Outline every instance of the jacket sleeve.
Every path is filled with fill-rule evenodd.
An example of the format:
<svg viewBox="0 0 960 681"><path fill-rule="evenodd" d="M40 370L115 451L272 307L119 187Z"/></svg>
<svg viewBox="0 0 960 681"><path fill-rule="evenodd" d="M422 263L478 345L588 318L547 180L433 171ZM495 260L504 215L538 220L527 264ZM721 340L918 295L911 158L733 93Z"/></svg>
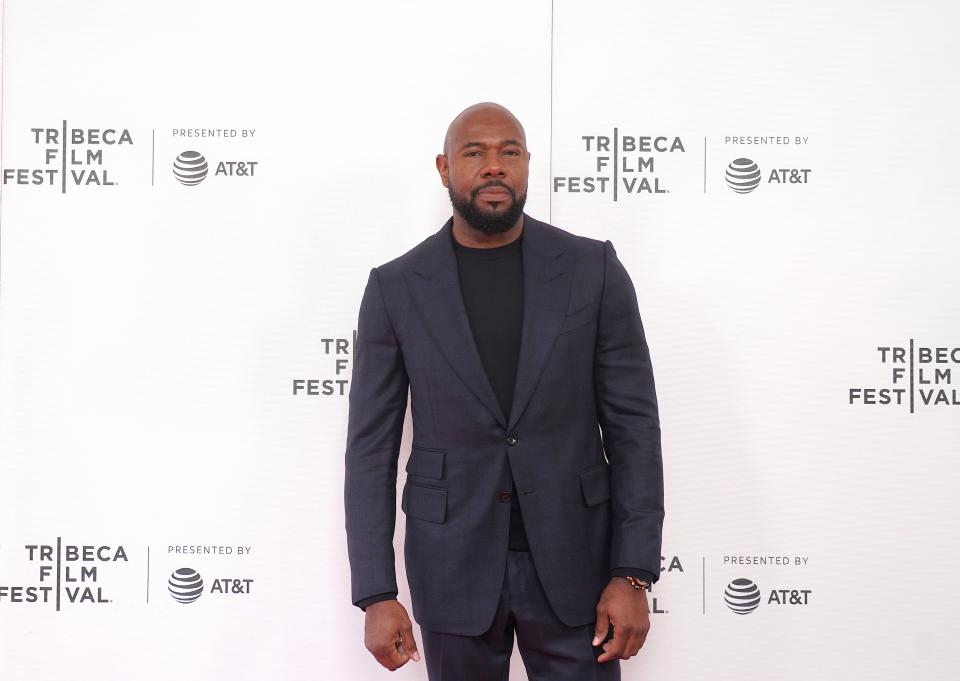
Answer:
<svg viewBox="0 0 960 681"><path fill-rule="evenodd" d="M370 274L360 306L350 388L344 483L345 522L351 577L352 601L354 605L374 595L397 591L393 537L395 528L397 471L399 451L406 408L409 382L399 344L385 308L378 273L375 267Z"/></svg>
<svg viewBox="0 0 960 681"><path fill-rule="evenodd" d="M622 577L630 576L645 580L651 585L657 581L658 576L644 570L632 568L616 568L610 571L611 577L621 576Z"/></svg>
<svg viewBox="0 0 960 681"><path fill-rule="evenodd" d="M610 566L627 566L643 570L659 578L664 501L660 427L653 372L634 287L611 242L607 240L604 244L604 281L601 300L595 360L595 389L597 410L605 453L610 465L613 532L610 551Z"/></svg>

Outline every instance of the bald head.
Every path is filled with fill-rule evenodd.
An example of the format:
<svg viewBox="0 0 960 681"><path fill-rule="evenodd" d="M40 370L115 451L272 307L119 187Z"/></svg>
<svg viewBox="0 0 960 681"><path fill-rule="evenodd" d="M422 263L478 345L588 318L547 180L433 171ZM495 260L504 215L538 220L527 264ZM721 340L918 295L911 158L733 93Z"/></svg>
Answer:
<svg viewBox="0 0 960 681"><path fill-rule="evenodd" d="M468 107L455 117L448 127L444 140L443 154L447 156L454 150L453 146L462 141L463 136L476 126L501 125L508 123L514 125L519 134L520 140L525 148L525 132L521 123L508 109L496 103L490 102L481 102Z"/></svg>
<svg viewBox="0 0 960 681"><path fill-rule="evenodd" d="M447 188L454 211L454 230L461 244L472 233L501 239L504 234L516 237L522 227L522 211L526 197L530 155L526 147L525 132L518 119L503 106L488 101L469 106L450 123L445 137L443 153L436 156L436 164L443 186Z"/></svg>

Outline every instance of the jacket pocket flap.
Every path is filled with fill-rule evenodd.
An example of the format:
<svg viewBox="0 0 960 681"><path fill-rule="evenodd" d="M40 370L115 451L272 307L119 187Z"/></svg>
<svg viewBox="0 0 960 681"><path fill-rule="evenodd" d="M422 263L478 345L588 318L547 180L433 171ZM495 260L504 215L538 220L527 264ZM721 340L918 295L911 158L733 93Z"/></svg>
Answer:
<svg viewBox="0 0 960 681"><path fill-rule="evenodd" d="M439 479L443 479L443 466L445 454L445 450L441 449L425 448L413 446L405 467L406 472L415 475Z"/></svg>
<svg viewBox="0 0 960 681"><path fill-rule="evenodd" d="M403 489L401 504L402 510L410 517L437 523L443 523L445 518L447 490L420 485L408 480Z"/></svg>
<svg viewBox="0 0 960 681"><path fill-rule="evenodd" d="M591 467L579 473L580 482L583 495L585 501L588 506L593 506L610 499L611 493L608 466L605 462Z"/></svg>

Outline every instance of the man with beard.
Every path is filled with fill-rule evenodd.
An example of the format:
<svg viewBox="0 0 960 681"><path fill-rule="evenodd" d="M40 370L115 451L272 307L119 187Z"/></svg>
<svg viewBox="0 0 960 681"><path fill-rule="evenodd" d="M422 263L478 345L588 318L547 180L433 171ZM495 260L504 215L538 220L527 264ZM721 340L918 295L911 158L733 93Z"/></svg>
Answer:
<svg viewBox="0 0 960 681"><path fill-rule="evenodd" d="M522 125L506 108L484 102L467 108L451 123L436 165L453 207L453 216L440 230L407 253L371 271L361 304L351 386L346 456L345 505L353 603L366 611L365 646L390 671L420 657L407 612L397 599L393 544L398 456L409 388L414 435L401 502L406 518L404 554L414 616L420 625L430 681L498 681L507 677L515 635L530 680L620 679L619 660L636 656L650 629L646 589L658 579L664 510L659 418L650 360L634 288L611 243L576 236L523 214L530 158Z"/></svg>

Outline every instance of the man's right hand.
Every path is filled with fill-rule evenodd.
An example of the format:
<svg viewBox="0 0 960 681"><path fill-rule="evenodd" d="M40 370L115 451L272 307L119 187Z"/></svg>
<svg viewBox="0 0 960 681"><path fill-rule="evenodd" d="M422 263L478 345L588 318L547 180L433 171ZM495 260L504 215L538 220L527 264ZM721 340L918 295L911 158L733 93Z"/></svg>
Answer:
<svg viewBox="0 0 960 681"><path fill-rule="evenodd" d="M374 603L365 609L365 647L372 653L379 663L392 672L402 666L410 659L418 662L420 658L413 635L411 622L406 610L398 600L392 599Z"/></svg>

